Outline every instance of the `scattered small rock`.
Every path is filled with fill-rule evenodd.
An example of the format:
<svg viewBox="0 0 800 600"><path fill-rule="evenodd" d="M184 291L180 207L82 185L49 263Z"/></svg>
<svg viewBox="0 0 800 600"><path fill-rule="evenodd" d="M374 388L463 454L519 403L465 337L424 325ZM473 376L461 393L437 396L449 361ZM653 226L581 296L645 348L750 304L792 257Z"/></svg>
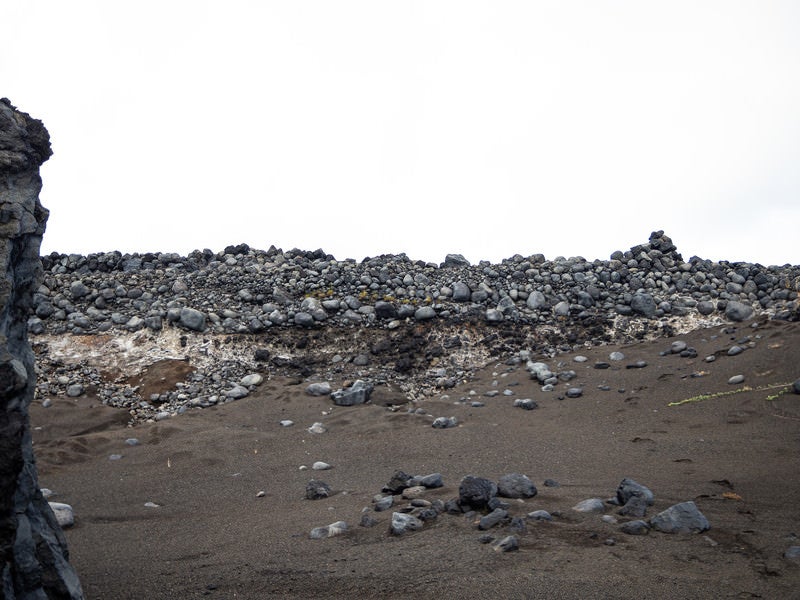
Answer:
<svg viewBox="0 0 800 600"><path fill-rule="evenodd" d="M456 427L458 423L456 417L450 416L452 417L439 417L435 419L432 423L432 428L443 429Z"/></svg>
<svg viewBox="0 0 800 600"><path fill-rule="evenodd" d="M493 549L498 552L508 552L515 551L519 549L519 541L517 537L518 536L510 535L505 537L493 545Z"/></svg>
<svg viewBox="0 0 800 600"><path fill-rule="evenodd" d="M395 535L402 535L408 532L422 529L424 525L423 521L410 514L397 512L393 512L391 520L390 532Z"/></svg>
<svg viewBox="0 0 800 600"><path fill-rule="evenodd" d="M311 479L306 485L305 498L311 500L315 500L329 497L332 492L331 487L326 483L324 481Z"/></svg>
<svg viewBox="0 0 800 600"><path fill-rule="evenodd" d="M336 536L344 534L348 529L346 522L342 521L337 521L327 526L317 527L311 530L309 537L312 539L322 539Z"/></svg>
<svg viewBox="0 0 800 600"><path fill-rule="evenodd" d="M796 545L788 547L784 554L784 558L795 561L800 561L800 546Z"/></svg>
<svg viewBox="0 0 800 600"><path fill-rule="evenodd" d="M62 529L73 526L75 521L74 512L71 505L63 503L49 502L49 505L54 514L59 525Z"/></svg>
<svg viewBox="0 0 800 600"><path fill-rule="evenodd" d="M531 512L527 514L527 518L531 520L540 521L552 521L553 519L552 515L548 511L544 510L537 510Z"/></svg>
<svg viewBox="0 0 800 600"><path fill-rule="evenodd" d="M513 404L514 408L515 407L521 408L525 410L533 410L538 407L538 403L532 399L526 398L524 399L516 399Z"/></svg>
<svg viewBox="0 0 800 600"><path fill-rule="evenodd" d="M646 521L642 520L634 520L622 524L619 529L624 533L630 535L645 535L649 533L650 527Z"/></svg>
<svg viewBox="0 0 800 600"><path fill-rule="evenodd" d="M679 354L687 348L687 343L684 341L678 340L671 343L670 352L673 354Z"/></svg>
<svg viewBox="0 0 800 600"><path fill-rule="evenodd" d="M323 423L319 422L315 422L312 426L308 428L308 432L316 434L321 434L327 432L328 430Z"/></svg>

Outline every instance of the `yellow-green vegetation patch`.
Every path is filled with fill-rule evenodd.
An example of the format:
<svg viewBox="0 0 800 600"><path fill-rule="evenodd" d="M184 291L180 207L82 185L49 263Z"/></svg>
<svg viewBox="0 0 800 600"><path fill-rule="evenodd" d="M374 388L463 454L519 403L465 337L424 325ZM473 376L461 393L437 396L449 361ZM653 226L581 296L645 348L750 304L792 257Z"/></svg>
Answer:
<svg viewBox="0 0 800 600"><path fill-rule="evenodd" d="M667 406L678 406L694 402L698 402L716 398L726 396L752 391L757 391L779 389L779 393L768 395L765 400L774 400L778 398L789 391L791 383L785 383L783 384L773 384L755 387L745 386L737 389L697 395L689 398L674 402L670 402Z"/></svg>

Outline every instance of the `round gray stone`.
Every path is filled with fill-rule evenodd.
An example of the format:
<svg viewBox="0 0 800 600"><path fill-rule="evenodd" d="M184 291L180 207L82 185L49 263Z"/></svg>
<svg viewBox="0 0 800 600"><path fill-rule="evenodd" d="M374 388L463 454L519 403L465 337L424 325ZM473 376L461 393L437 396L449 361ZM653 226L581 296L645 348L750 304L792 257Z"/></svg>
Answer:
<svg viewBox="0 0 800 600"><path fill-rule="evenodd" d="M655 300L650 294L644 293L638 293L633 296L630 305L632 310L637 313L649 318L655 317L657 306Z"/></svg>
<svg viewBox="0 0 800 600"><path fill-rule="evenodd" d="M206 323L206 315L200 311L189 307L183 307L180 311L179 322L181 325L191 330L201 332L205 329Z"/></svg>
<svg viewBox="0 0 800 600"><path fill-rule="evenodd" d="M330 383L326 382L315 382L308 385L306 389L306 393L313 396L326 396L330 394L332 390Z"/></svg>
<svg viewBox="0 0 800 600"><path fill-rule="evenodd" d="M501 476L497 483L498 491L498 496L510 498L530 498L537 495L537 489L531 480L525 475L517 473L512 473Z"/></svg>
<svg viewBox="0 0 800 600"><path fill-rule="evenodd" d="M739 322L750 318L753 314L754 310L752 306L736 301L729 301L725 308L725 315L729 320Z"/></svg>
<svg viewBox="0 0 800 600"><path fill-rule="evenodd" d="M430 306L424 306L417 309L414 313L414 318L419 321L423 321L432 319L436 317L436 312L434 308Z"/></svg>
<svg viewBox="0 0 800 600"><path fill-rule="evenodd" d="M693 501L686 501L672 506L650 519L650 524L652 528L664 533L697 533L707 531L710 527L708 520L699 510Z"/></svg>

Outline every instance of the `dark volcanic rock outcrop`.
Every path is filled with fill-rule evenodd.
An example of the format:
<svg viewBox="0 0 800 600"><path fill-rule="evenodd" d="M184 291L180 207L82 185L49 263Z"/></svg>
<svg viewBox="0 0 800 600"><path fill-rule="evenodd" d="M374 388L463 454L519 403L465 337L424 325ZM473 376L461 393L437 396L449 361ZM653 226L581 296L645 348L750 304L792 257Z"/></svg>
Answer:
<svg viewBox="0 0 800 600"><path fill-rule="evenodd" d="M51 155L49 136L41 122L15 109L6 98L0 102L0 268L2 275L0 282L0 568L1 572L0 595L6 599L83 598L78 578L69 564L66 541L53 513L39 489L32 448L28 410L35 389L34 358L28 342L27 321L33 309L33 294L41 281L41 264L39 250L48 214L37 198L42 185L38 167Z"/></svg>

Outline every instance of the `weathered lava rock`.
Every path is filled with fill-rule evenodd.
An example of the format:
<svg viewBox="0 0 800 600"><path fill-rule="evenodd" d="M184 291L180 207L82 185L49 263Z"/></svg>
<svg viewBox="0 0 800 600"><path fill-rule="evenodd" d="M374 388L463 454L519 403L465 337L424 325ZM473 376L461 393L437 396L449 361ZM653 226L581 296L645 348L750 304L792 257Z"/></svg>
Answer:
<svg viewBox="0 0 800 600"><path fill-rule="evenodd" d="M38 167L51 156L49 134L41 122L17 110L5 98L0 100L0 267L3 275L0 286L0 589L5 600L73 599L84 598L77 575L69 564L66 540L52 511L39 488L33 453L28 410L35 388L34 358L28 340L28 318L33 314L33 295L41 280L42 270L39 251L49 212L41 206L38 196L42 185Z"/></svg>

